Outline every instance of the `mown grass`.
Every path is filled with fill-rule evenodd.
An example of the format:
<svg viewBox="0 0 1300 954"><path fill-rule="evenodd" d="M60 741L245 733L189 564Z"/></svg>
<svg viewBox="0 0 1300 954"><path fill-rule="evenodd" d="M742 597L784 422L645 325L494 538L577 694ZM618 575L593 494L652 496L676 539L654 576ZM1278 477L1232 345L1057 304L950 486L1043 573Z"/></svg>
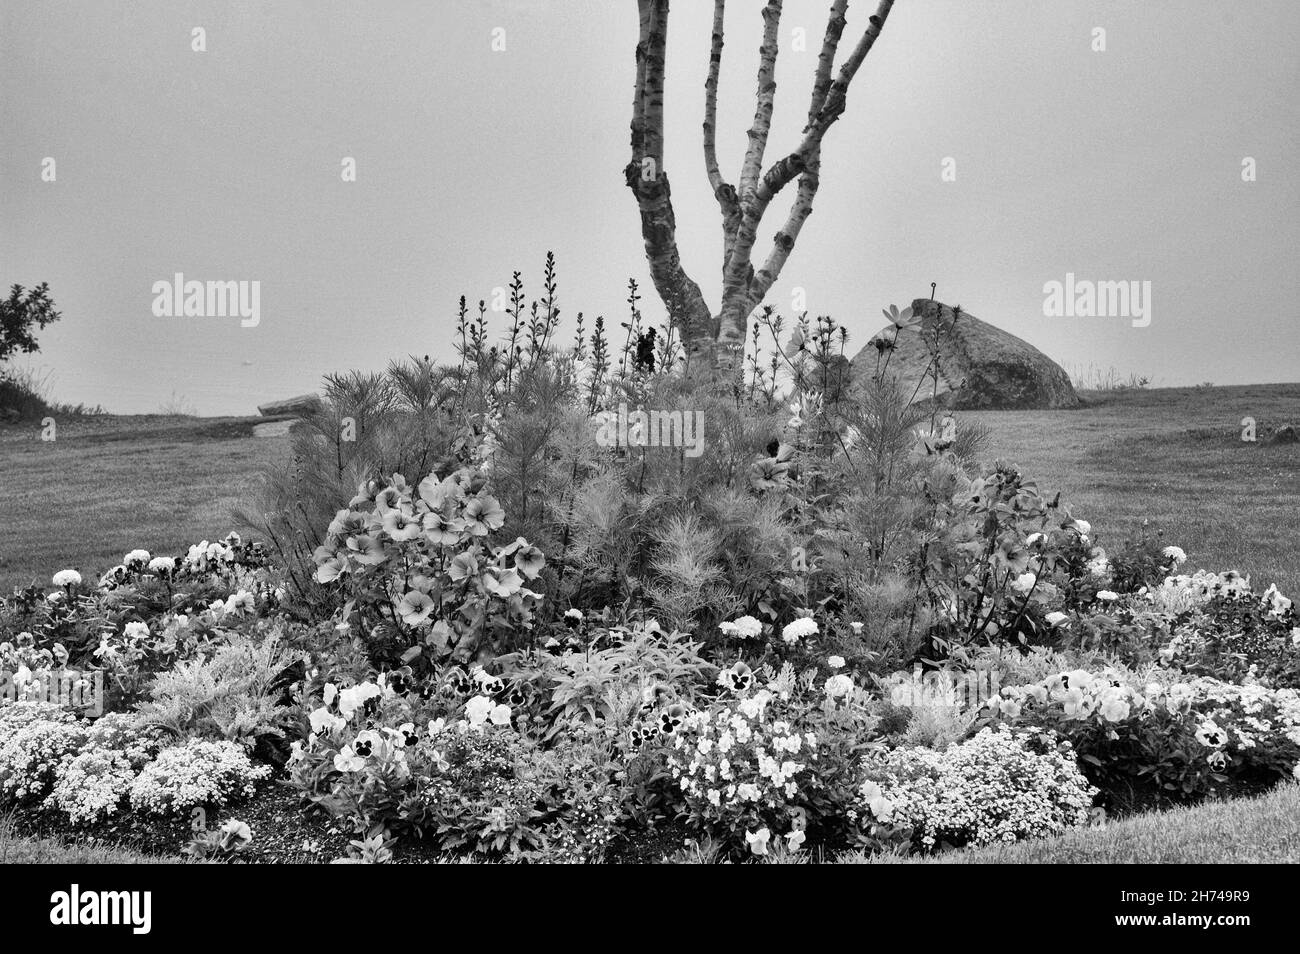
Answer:
<svg viewBox="0 0 1300 954"><path fill-rule="evenodd" d="M1267 443L1272 428L1285 422L1300 426L1300 385L1083 392L1088 406L1072 411L982 412L964 415L991 428L991 454L1012 462L1050 496L1059 489L1076 516L1090 521L1103 546L1113 550L1146 522L1152 530L1163 530L1165 540L1187 550L1190 569L1238 569L1250 575L1258 590L1275 582L1284 593L1300 596L1300 445ZM1243 443L1241 421L1248 416L1257 420L1257 443Z"/></svg>
<svg viewBox="0 0 1300 954"><path fill-rule="evenodd" d="M1213 864L1300 863L1300 785L1286 784L1261 797L1208 803L1192 807L1135 816L1098 828L1082 829L1059 837L1027 841L1012 845L954 851L928 857L870 857L854 854L840 856L840 863L929 864L1123 864L1138 863L1177 864L1209 863Z"/></svg>
<svg viewBox="0 0 1300 954"><path fill-rule="evenodd" d="M115 565L129 549L141 547L158 554L175 555L202 539L216 539L235 529L231 514L245 499L261 466L288 454L288 438L253 438L251 419L194 419L147 416L143 417L90 417L59 423L55 441L42 441L40 424L0 426L0 593L35 581L48 584L52 574L62 568L75 568L87 576Z"/></svg>

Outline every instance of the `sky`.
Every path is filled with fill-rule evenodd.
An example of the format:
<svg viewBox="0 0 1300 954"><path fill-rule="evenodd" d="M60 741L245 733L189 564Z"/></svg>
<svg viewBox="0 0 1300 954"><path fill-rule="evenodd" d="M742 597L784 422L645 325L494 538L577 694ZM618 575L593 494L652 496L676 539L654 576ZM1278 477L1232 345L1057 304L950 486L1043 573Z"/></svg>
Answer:
<svg viewBox="0 0 1300 954"><path fill-rule="evenodd" d="M54 399L138 414L181 405L205 414L253 414L256 404L314 390L327 371L381 368L408 353L450 358L457 298L490 299L517 269L536 294L546 251L557 254L562 315L624 321L627 279L641 283L647 317L663 318L645 264L636 203L624 183L638 18L632 0L449 0L342 2L157 0L0 3L0 284L47 282L64 318L40 334L41 352L22 361L48 376ZM1068 369L1141 375L1162 386L1300 381L1300 184L1300 3L1293 1L900 0L852 86L845 114L826 136L815 210L768 301L789 315L797 290L811 313L833 315L860 348L883 323L880 309L931 294L1029 341ZM673 0L668 43L667 154L684 264L716 308L721 264L718 212L705 176L700 135L712 2ZM719 110L719 153L728 179L737 178L750 125L761 31L760 0L729 2ZM829 0L786 0L769 162L797 145ZM260 282L260 318L156 316L154 283L187 280ZM1151 283L1149 325L1123 316L1045 315L1045 285L1074 280ZM779 196L759 232L765 243L779 227L791 196ZM876 4L853 0L844 51ZM344 157L355 159L356 181L342 180ZM194 28L205 31L206 51L192 49Z"/></svg>

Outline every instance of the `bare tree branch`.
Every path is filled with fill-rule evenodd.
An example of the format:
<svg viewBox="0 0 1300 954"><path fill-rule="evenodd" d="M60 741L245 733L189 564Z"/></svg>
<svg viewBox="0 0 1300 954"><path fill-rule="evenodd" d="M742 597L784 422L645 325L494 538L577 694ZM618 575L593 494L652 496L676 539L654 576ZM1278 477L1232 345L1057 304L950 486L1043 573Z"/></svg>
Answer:
<svg viewBox="0 0 1300 954"><path fill-rule="evenodd" d="M819 186L820 148L819 143L813 154L806 160L804 170L800 176L796 196L784 226L775 236L772 248L762 268L757 271L751 281L750 295L760 302L779 275L795 244L804 223L811 213L813 199ZM828 17L826 30L813 83L805 135L815 123L829 92L835 57L841 37L847 23L846 14L849 0L833 0Z"/></svg>
<svg viewBox="0 0 1300 954"><path fill-rule="evenodd" d="M795 198L785 224L774 236L773 246L764 264L754 275L750 283L750 297L760 302L778 277L797 240L803 225L812 212L813 199L819 186L820 152L819 147L806 164L804 172L800 175Z"/></svg>
<svg viewBox="0 0 1300 954"><path fill-rule="evenodd" d="M753 122L748 132L749 143L743 163L739 183L739 191L742 202L747 202L752 194L761 174L763 159L770 130L776 88L775 67L779 46L779 27L783 0L768 0L762 11L764 26L763 42L760 48L760 61L756 85L756 106Z"/></svg>
<svg viewBox="0 0 1300 954"><path fill-rule="evenodd" d="M745 322L780 272L810 211L819 182L820 150L824 134L845 110L847 89L883 28L895 0L879 0L876 14L870 17L865 32L823 96L816 90L825 70L828 76L835 51L845 25L836 22L837 11L843 19L845 5L834 2L814 83L813 101L822 100L815 113L810 109L810 118L799 148L776 162L758 182L751 196L746 194L743 182L741 187L743 214L724 279L723 302L718 325L718 357L720 373L726 373L739 366L739 354L744 344ZM750 261L758 227L773 197L798 176L803 178L785 227L776 235L775 246L760 272L756 274Z"/></svg>
<svg viewBox="0 0 1300 954"><path fill-rule="evenodd" d="M726 0L715 0L710 60L705 89L705 117L703 125L703 140L706 170L710 184L721 210L724 242L724 273L734 245L734 237L740 216L740 208L736 188L725 181L720 170L716 148L716 118L718 85L724 38L724 16Z"/></svg>
<svg viewBox="0 0 1300 954"><path fill-rule="evenodd" d="M840 39L847 22L846 15L849 0L833 0L828 18L827 28L819 58L811 96L806 131L814 122L826 98L830 85L835 57Z"/></svg>

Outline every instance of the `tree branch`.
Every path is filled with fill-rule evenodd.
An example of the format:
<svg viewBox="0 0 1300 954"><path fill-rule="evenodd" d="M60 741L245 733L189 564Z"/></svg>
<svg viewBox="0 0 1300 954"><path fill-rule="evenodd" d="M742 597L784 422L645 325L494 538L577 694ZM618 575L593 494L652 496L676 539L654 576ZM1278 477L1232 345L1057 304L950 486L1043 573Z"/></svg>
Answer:
<svg viewBox="0 0 1300 954"><path fill-rule="evenodd" d="M734 236L740 217L740 208L736 188L725 181L721 173L717 157L716 144L716 119L719 78L724 39L724 22L725 0L715 0L711 49L708 75L705 86L705 116L703 126L703 140L706 170L710 184L721 211L724 243L724 273L734 245Z"/></svg>
<svg viewBox="0 0 1300 954"><path fill-rule="evenodd" d="M743 163L739 183L739 191L742 202L747 202L752 194L759 179L771 122L776 88L775 65L779 47L779 27L783 0L769 0L761 12L765 24L762 44L760 48L760 61L757 78L756 105L753 122L748 132L749 143Z"/></svg>
<svg viewBox="0 0 1300 954"><path fill-rule="evenodd" d="M804 223L811 213L813 199L819 186L820 142L804 162L796 195L784 227L775 234L773 246L763 266L755 274L750 283L750 297L761 301L779 275L794 246ZM815 123L830 91L835 55L847 22L846 15L849 0L833 0L828 17L826 30L813 83L805 135Z"/></svg>
<svg viewBox="0 0 1300 954"><path fill-rule="evenodd" d="M847 23L846 14L849 0L833 0L828 18L826 31L815 74L805 134L813 124L826 99L831 82L834 60L842 33Z"/></svg>
<svg viewBox="0 0 1300 954"><path fill-rule="evenodd" d="M750 296L760 302L779 276L796 243L803 225L812 212L812 203L819 186L820 146L807 163L804 172L800 175L795 198L785 224L775 235L772 248L762 267L754 275L750 282Z"/></svg>
<svg viewBox="0 0 1300 954"><path fill-rule="evenodd" d="M844 111L849 86L883 28L895 0L879 0L876 14L869 18L869 25L850 56L842 66L836 79L832 82L816 115L809 123L800 146L793 152L774 164L763 177L756 191L756 199L767 202L806 168L810 157L818 150L825 133Z"/></svg>
<svg viewBox="0 0 1300 954"><path fill-rule="evenodd" d="M845 3L834 0L815 78L808 125L798 149L776 162L757 183L751 194L746 193L743 175L741 189L743 212L732 255L725 272L718 335L720 367L738 365L737 350L743 347L746 319L778 276L810 211L819 182L820 148L825 133L845 109L847 89L883 28L895 0L879 0L876 14L870 17L866 31L823 95L817 89L831 73L834 54L844 27ZM801 177L799 190L784 228L776 234L774 247L760 272L756 274L750 261L759 223L772 199L796 177Z"/></svg>

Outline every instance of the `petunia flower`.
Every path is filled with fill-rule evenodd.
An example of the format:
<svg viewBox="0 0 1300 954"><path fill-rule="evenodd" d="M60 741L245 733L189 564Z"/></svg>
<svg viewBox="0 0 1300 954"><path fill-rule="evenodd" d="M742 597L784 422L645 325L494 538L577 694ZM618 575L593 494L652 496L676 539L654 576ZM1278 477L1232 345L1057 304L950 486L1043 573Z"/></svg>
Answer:
<svg viewBox="0 0 1300 954"><path fill-rule="evenodd" d="M545 558L543 552L535 546L529 545L519 549L514 555L514 567L529 580L535 579L539 574L545 563Z"/></svg>
<svg viewBox="0 0 1300 954"><path fill-rule="evenodd" d="M499 529L504 525L505 514L498 501L490 494L470 499L464 507L463 516L466 522L466 530L473 536L485 536L491 531Z"/></svg>
<svg viewBox="0 0 1300 954"><path fill-rule="evenodd" d="M421 535L423 529L421 520L405 507L395 507L384 513L382 523L383 529L393 541L400 543L407 542L415 539Z"/></svg>
<svg viewBox="0 0 1300 954"><path fill-rule="evenodd" d="M418 590L412 590L405 593L397 602L396 609L406 624L413 627L421 625L427 621L436 608L435 602L426 594Z"/></svg>

